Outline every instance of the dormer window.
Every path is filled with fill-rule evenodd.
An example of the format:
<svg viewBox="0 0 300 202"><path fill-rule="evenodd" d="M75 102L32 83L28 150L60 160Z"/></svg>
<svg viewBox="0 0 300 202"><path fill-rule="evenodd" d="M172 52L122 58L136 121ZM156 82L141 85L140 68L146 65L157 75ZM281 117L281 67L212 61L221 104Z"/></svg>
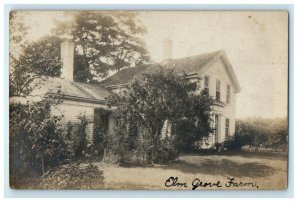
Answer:
<svg viewBox="0 0 300 202"><path fill-rule="evenodd" d="M208 94L209 92L209 78L210 77L206 76L204 78L204 89Z"/></svg>
<svg viewBox="0 0 300 202"><path fill-rule="evenodd" d="M222 101L220 100L221 96L221 84L219 80L217 80L216 83L216 101L220 101L218 102Z"/></svg>

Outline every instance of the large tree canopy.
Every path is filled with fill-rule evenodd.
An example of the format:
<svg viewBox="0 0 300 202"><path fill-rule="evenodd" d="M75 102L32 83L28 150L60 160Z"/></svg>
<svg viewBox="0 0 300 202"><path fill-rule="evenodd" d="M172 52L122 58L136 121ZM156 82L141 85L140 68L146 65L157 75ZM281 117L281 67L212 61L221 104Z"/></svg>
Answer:
<svg viewBox="0 0 300 202"><path fill-rule="evenodd" d="M141 36L147 31L138 20L136 13L132 12L89 11L75 12L66 12L66 17L67 21L56 22L56 25L50 34L26 46L22 50L19 58L11 58L12 64L10 68L10 84L11 86L10 95L27 95L33 87L29 85L33 80L40 76L50 76L55 77L59 76L61 72L60 49L60 42L65 39L72 40L75 44L74 75L75 81L86 82L97 82L108 76L108 75L121 69L146 63L149 59L148 53ZM17 15L12 15L11 20L11 32L21 31L25 33L28 28L23 25L21 21L13 22ZM11 34L11 44L16 44L21 39L19 35L15 36Z"/></svg>
<svg viewBox="0 0 300 202"><path fill-rule="evenodd" d="M119 105L117 110L113 113L117 123L116 133L122 139L118 145L124 145L124 150L137 147L135 148L143 147L151 160L157 161L162 155L155 155L168 144L178 151L184 147L188 148L192 147L194 142L202 137L206 136L211 132L210 123L211 107L212 101L206 93L196 94L196 83L187 80L184 75L178 75L172 70L159 66L135 79L127 90L120 94L114 96L110 99L112 103ZM163 137L162 132L163 125L166 123L166 119L172 127L171 141L164 142L167 137ZM190 135L189 145L184 144L187 140L186 135Z"/></svg>
<svg viewBox="0 0 300 202"><path fill-rule="evenodd" d="M65 36L70 37L75 42L76 48L75 71L75 79L86 82L94 81L106 77L110 70L114 70L118 71L122 68L139 65L149 60L148 53L145 48L145 44L140 37L142 34L146 33L146 29L139 22L136 17L136 13L132 12L100 11L85 11L70 13L73 17L71 21L60 23L57 26L54 30L54 34L57 36Z"/></svg>
<svg viewBox="0 0 300 202"><path fill-rule="evenodd" d="M41 78L45 76L58 77L61 72L61 62L60 58L58 54L61 40L55 37L45 37L23 49L23 53L18 58L10 57L10 66L10 96L25 96L38 84L41 82L34 82L37 78Z"/></svg>

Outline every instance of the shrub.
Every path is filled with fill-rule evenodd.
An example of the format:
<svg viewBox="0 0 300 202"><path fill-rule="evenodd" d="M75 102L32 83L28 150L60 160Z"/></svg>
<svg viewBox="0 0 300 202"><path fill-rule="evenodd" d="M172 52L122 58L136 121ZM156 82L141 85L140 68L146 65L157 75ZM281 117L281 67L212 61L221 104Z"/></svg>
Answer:
<svg viewBox="0 0 300 202"><path fill-rule="evenodd" d="M236 132L234 136L224 141L222 147L232 151L247 148L251 149L251 148L267 150L275 150L279 148L283 150L287 150L287 145L288 129L287 120L284 118L273 119L257 118L251 118L253 119L238 120L236 124Z"/></svg>
<svg viewBox="0 0 300 202"><path fill-rule="evenodd" d="M175 149L170 147L165 147L163 146L158 149L158 154L160 154L156 157L154 162L157 163L166 163L174 160L178 157L178 153Z"/></svg>
<svg viewBox="0 0 300 202"><path fill-rule="evenodd" d="M77 116L78 121L74 123L73 124L73 128L71 136L71 140L72 140L74 145L73 146L75 155L75 159L76 158L82 157L85 153L87 148L86 149L87 141L87 134L86 129L89 122L89 120L87 116L85 115L81 115L81 114Z"/></svg>
<svg viewBox="0 0 300 202"><path fill-rule="evenodd" d="M69 143L69 147L72 152L72 161L82 159L82 157L86 158L87 157L91 157L93 153L93 143L89 144L88 145L87 134L87 127L90 122L90 118L87 116L83 114L81 114L77 116L78 121L73 122L69 121L66 128L67 138L64 140Z"/></svg>
<svg viewBox="0 0 300 202"><path fill-rule="evenodd" d="M231 137L227 139L223 142L223 146L222 144L223 149L230 151L233 151L240 150L242 146L246 145L242 143L245 141L240 141L238 137L236 136L232 136L234 137Z"/></svg>
<svg viewBox="0 0 300 202"><path fill-rule="evenodd" d="M227 144L230 142L231 146L235 148L240 148L248 144L250 147L271 148L276 150L278 148L287 148L288 127L288 123L286 118L269 119L263 118L251 118L253 119L238 120L236 124L236 133L233 140L230 140Z"/></svg>
<svg viewBox="0 0 300 202"><path fill-rule="evenodd" d="M64 126L61 123L62 116L54 116L50 114L51 105L52 106L60 102L51 98L47 98L40 102L24 105L20 104L10 104L10 174L16 176L22 177L39 176L46 170L54 166L60 165L63 162L71 158L71 154L67 149L67 145L65 141L66 134Z"/></svg>
<svg viewBox="0 0 300 202"><path fill-rule="evenodd" d="M41 178L40 187L44 189L103 189L104 184L104 180L103 171L101 171L94 165L90 163L85 165L77 163L72 163L63 165L51 170L47 171Z"/></svg>
<svg viewBox="0 0 300 202"><path fill-rule="evenodd" d="M104 129L103 129L102 125L95 123L94 131L93 146L94 146L93 150L95 154L96 157L99 157L102 153L103 155L104 150L104 146L105 144L104 139L105 141L105 135L107 131Z"/></svg>
<svg viewBox="0 0 300 202"><path fill-rule="evenodd" d="M154 152L158 155L156 157L155 155L154 162L157 163L166 163L176 159L177 157L178 159L178 152L175 147L174 147L171 139L167 138L166 138L162 140L159 149L158 147L158 152Z"/></svg>

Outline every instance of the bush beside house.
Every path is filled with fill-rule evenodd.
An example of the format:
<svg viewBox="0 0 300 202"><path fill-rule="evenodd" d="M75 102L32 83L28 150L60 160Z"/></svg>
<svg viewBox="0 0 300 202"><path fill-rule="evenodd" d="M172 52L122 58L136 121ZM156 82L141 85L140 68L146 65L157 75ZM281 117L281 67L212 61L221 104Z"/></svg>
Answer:
<svg viewBox="0 0 300 202"><path fill-rule="evenodd" d="M79 162L85 157L89 157L93 152L86 143L86 129L88 121L88 117L84 115L80 115L77 122L65 124L63 121L63 115L59 116L51 115L51 107L61 103L61 99L58 97L48 97L39 102L23 104L17 103L11 103L10 108L10 184L12 188L27 188L28 183L34 179L38 179L47 172L49 176L49 171L58 166L65 165L63 168L68 167L67 163L74 162ZM70 177L73 178L72 173L70 173ZM72 164L69 165L74 168ZM26 181L28 182L26 186Z"/></svg>
<svg viewBox="0 0 300 202"><path fill-rule="evenodd" d="M288 145L288 122L286 118L269 119L259 118L250 118L252 119L237 120L236 127L236 134L232 138L228 139L223 143L222 147L226 148L233 151L238 150L245 149L249 151L287 151Z"/></svg>

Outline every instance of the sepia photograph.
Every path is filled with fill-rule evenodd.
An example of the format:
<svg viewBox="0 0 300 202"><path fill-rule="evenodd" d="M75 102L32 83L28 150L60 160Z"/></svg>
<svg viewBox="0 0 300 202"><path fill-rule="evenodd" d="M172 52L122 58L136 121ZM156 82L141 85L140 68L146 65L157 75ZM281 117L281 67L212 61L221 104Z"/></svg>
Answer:
<svg viewBox="0 0 300 202"><path fill-rule="evenodd" d="M287 10L200 11L164 11L70 10L66 11L12 10L9 14L9 184L11 189L32 190L219 190L284 190L288 188L288 69L289 14Z"/></svg>

